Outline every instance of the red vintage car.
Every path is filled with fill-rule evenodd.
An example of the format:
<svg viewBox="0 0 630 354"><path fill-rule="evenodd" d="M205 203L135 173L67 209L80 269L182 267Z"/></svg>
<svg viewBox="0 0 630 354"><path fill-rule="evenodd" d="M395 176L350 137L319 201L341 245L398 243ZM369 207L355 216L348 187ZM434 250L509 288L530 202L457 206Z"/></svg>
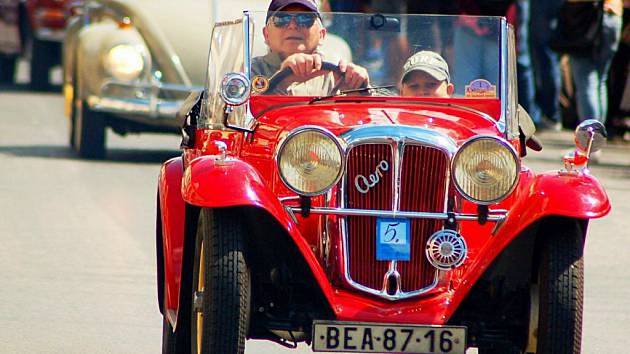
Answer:
<svg viewBox="0 0 630 354"><path fill-rule="evenodd" d="M345 14L322 14L319 24L328 28L319 51L325 59L321 70L304 79L286 69L269 76L253 72L252 61L269 53L262 34L267 12L245 12L242 18L214 24L205 91L185 103L182 155L164 163L159 178L157 213L158 306L164 317L163 353L243 353L247 339L267 339L288 347L304 341L315 351L378 353L463 353L474 346L482 353L580 353L583 291L583 251L589 220L607 215L611 206L603 187L587 168L589 155L603 144L605 133L601 124L589 120L576 129L576 151L566 156L558 170L537 174L522 163L528 149L541 150L528 114L517 105L514 31L503 18L489 17ZM446 85L452 85L448 97L409 96L404 89L409 72L423 71L437 77L434 59L447 71ZM344 81L338 65L340 58L364 67L370 75L370 85L355 90L339 90ZM332 90L312 90L321 79L333 82Z"/></svg>

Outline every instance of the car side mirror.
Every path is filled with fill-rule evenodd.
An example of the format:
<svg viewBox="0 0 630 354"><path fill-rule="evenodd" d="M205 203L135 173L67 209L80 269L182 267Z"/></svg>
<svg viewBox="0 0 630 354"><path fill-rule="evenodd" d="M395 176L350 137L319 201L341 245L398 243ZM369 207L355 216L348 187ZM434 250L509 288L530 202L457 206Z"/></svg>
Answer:
<svg viewBox="0 0 630 354"><path fill-rule="evenodd" d="M520 137L522 148L520 152L521 157L526 156L525 146L526 146L535 151L542 151L542 144L534 135L536 130L535 125L531 117L525 109L519 104L518 106L517 115Z"/></svg>
<svg viewBox="0 0 630 354"><path fill-rule="evenodd" d="M600 150L606 143L607 133L604 125L600 121L593 119L588 119L579 124L575 131L575 144L579 150L588 156L593 152Z"/></svg>

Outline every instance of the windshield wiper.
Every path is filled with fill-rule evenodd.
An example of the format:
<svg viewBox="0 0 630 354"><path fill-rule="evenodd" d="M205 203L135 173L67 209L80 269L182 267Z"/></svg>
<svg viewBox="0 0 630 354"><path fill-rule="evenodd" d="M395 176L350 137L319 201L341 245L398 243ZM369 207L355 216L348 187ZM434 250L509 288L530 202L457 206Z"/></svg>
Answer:
<svg viewBox="0 0 630 354"><path fill-rule="evenodd" d="M329 99L346 95L352 93L356 93L376 91L389 89L397 87L395 85L386 85L382 86L377 86L354 89L340 91L339 93L326 96L322 96L316 97L310 100L309 104ZM394 96L393 92L388 91L384 91L385 95Z"/></svg>

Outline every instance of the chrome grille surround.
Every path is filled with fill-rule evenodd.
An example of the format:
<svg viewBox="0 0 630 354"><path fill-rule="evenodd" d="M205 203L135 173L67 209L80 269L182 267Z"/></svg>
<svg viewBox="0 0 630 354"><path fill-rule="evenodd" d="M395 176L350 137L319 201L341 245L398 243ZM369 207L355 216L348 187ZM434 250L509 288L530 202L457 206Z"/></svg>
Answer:
<svg viewBox="0 0 630 354"><path fill-rule="evenodd" d="M445 178L443 210L446 214L447 201L450 179L450 162L457 149L455 142L448 137L433 130L418 127L395 125L397 126L376 126L359 128L346 133L340 137L347 143L345 167L348 167L349 152L355 147L367 144L375 144L388 145L392 150L393 190L391 210L394 214L400 211L400 200L401 178L405 146L416 145L434 148L443 152L448 159ZM389 276L400 277L397 261L389 261L388 269L383 275L383 285L381 289L376 289L363 285L352 279L350 272L350 262L348 226L348 220L345 216L340 223L344 259L343 264L343 272L345 281L356 289L390 300L398 300L420 295L429 292L438 285L440 278L446 273L436 269L434 278L432 283L420 289L405 292L401 289L399 281L394 294L387 293L387 280ZM347 200L348 172L346 171L340 185L340 209L347 209ZM418 256L424 257L424 254Z"/></svg>

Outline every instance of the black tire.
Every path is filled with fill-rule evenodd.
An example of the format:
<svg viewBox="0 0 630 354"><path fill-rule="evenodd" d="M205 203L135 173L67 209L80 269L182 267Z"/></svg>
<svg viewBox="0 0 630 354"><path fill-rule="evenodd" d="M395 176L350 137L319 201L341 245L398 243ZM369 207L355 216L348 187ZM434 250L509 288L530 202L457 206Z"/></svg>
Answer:
<svg viewBox="0 0 630 354"><path fill-rule="evenodd" d="M176 330L174 330L170 323L164 315L163 320L162 348L162 354L179 354L189 352L187 348L188 343L186 342L189 340L190 336L188 328L180 328L184 325L183 323L178 325Z"/></svg>
<svg viewBox="0 0 630 354"><path fill-rule="evenodd" d="M6 84L10 85L14 83L15 77L16 66L17 58L14 56L7 56L0 54L0 84Z"/></svg>
<svg viewBox="0 0 630 354"><path fill-rule="evenodd" d="M103 114L90 110L86 102L75 97L75 108L72 109L75 111L74 120L74 129L73 127L75 150L81 158L92 159L103 159L105 156L106 123Z"/></svg>
<svg viewBox="0 0 630 354"><path fill-rule="evenodd" d="M555 234L548 233L543 244L538 273L539 285L539 318L538 327L537 354L579 354L581 350L581 342L583 303L583 284L584 280L583 265L583 241L578 225L572 224L555 229Z"/></svg>
<svg viewBox="0 0 630 354"><path fill-rule="evenodd" d="M246 258L245 228L239 213L232 209L203 209L200 214L196 240L192 287L191 345L192 353L207 353L242 354L245 348L245 338L248 330L250 313L251 277ZM202 290L195 307L195 292Z"/></svg>
<svg viewBox="0 0 630 354"><path fill-rule="evenodd" d="M54 59L52 56L54 55L53 47L51 43L39 40L32 37L30 42L32 46L31 50L30 71L30 86L32 90L39 91L45 91L50 89L51 87L49 80L49 71L53 65Z"/></svg>

